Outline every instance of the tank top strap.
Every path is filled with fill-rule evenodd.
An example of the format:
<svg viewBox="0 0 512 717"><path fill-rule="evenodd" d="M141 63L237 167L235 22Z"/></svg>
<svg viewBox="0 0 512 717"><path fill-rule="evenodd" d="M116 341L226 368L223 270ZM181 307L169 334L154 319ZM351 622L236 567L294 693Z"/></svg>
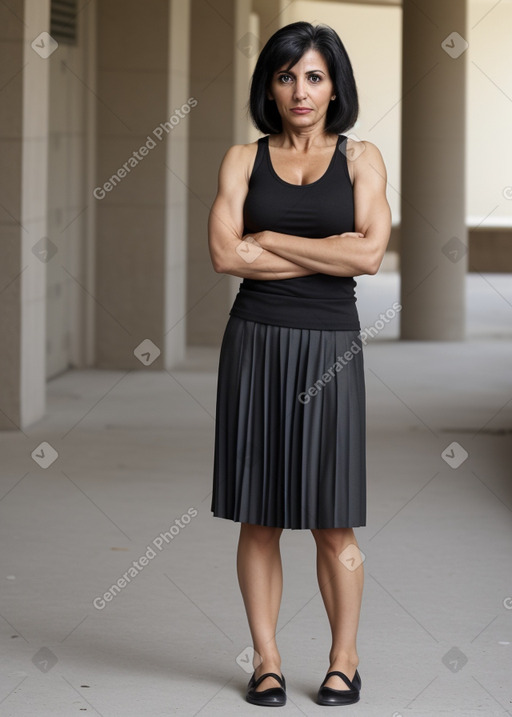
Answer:
<svg viewBox="0 0 512 717"><path fill-rule="evenodd" d="M337 156L337 160L341 162L342 169L345 176L348 180L352 187L352 181L348 168L347 150L346 152L348 136L341 133L339 136L337 148L339 150L336 154L341 156Z"/></svg>
<svg viewBox="0 0 512 717"><path fill-rule="evenodd" d="M268 142L268 135L258 138L257 143L257 151L253 166L249 180L249 184L254 174L255 175L258 169L262 162L264 156L265 150L264 141L267 140Z"/></svg>
<svg viewBox="0 0 512 717"><path fill-rule="evenodd" d="M257 151L250 177L249 184L258 171L265 171L265 169L272 174L271 169L271 165L269 149L269 135L261 136L257 141ZM337 165L341 170L345 177L352 183L348 169L346 150L346 144L348 137L340 133L336 144L337 150L330 165Z"/></svg>
<svg viewBox="0 0 512 717"><path fill-rule="evenodd" d="M336 152L328 169L333 169L332 165L337 165L352 185L348 168L346 150L346 144L348 137L343 134L339 134L336 144ZM251 178L257 171L262 164L263 160L266 159L266 161L263 165L272 175L269 147L269 134L257 139L258 147L256 156L251 174Z"/></svg>

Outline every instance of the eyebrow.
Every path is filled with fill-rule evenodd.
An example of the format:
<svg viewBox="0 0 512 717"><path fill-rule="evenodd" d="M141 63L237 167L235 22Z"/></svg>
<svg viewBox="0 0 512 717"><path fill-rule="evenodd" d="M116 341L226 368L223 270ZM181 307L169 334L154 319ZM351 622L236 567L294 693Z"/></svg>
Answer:
<svg viewBox="0 0 512 717"><path fill-rule="evenodd" d="M296 74L290 71L284 70L278 71L280 70L276 71L276 74L283 73L293 75L295 75ZM323 71L319 70L309 70L311 71L307 71L306 74L310 74L315 73L325 74Z"/></svg>

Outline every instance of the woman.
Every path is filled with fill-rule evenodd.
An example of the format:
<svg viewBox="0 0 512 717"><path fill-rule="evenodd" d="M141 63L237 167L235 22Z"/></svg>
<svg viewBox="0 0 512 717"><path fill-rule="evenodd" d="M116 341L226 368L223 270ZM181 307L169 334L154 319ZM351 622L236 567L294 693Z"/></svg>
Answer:
<svg viewBox="0 0 512 717"><path fill-rule="evenodd" d="M208 219L208 246L215 271L243 278L225 329L219 359L212 514L241 523L237 555L237 571L254 647L253 672L246 694L247 702L263 705L285 705L287 692L275 636L282 591L282 570L279 542L283 528L311 530L317 546L317 576L332 632L329 668L316 698L319 705L347 704L358 701L361 685L356 640L363 586L363 567L353 527L366 525L365 398L362 345L354 292L354 276L377 273L389 239L391 216L386 197L386 170L379 150L370 142L356 142L341 133L354 125L359 111L357 91L350 61L338 35L328 26L296 22L279 29L268 41L258 57L251 83L249 105L252 122L265 136L254 143L229 147L220 166L218 191Z"/></svg>

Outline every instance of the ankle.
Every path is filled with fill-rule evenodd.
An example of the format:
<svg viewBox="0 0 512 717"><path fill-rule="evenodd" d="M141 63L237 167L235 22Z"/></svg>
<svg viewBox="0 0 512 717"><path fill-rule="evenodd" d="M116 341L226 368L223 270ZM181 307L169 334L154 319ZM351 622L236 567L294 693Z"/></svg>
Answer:
<svg viewBox="0 0 512 717"><path fill-rule="evenodd" d="M269 655L267 656L260 656L261 661L253 663L255 664L254 670L259 674L263 672L274 671L279 670L281 666L281 659L279 655Z"/></svg>
<svg viewBox="0 0 512 717"><path fill-rule="evenodd" d="M359 660L357 652L353 652L339 651L337 652L331 651L329 655L329 659L331 667L338 664L349 665L356 668L359 664Z"/></svg>

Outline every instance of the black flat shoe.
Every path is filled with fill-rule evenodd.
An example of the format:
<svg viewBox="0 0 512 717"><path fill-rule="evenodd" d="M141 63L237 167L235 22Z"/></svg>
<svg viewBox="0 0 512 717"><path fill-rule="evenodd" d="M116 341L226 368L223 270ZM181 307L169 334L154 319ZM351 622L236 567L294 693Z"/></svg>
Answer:
<svg viewBox="0 0 512 717"><path fill-rule="evenodd" d="M328 672L318 692L317 703L321 705L345 705L354 703L358 701L360 697L361 681L357 668L354 677L352 681L343 673L339 671L334 671ZM347 684L348 690L339 690L326 686L325 683L331 675L337 675Z"/></svg>
<svg viewBox="0 0 512 717"><path fill-rule="evenodd" d="M262 674L256 681L254 672L248 684L246 699L250 703L263 706L282 706L286 704L286 685L284 676L279 676L275 673L270 672ZM260 691L255 690L268 675L273 677L283 686L279 687L274 687Z"/></svg>

